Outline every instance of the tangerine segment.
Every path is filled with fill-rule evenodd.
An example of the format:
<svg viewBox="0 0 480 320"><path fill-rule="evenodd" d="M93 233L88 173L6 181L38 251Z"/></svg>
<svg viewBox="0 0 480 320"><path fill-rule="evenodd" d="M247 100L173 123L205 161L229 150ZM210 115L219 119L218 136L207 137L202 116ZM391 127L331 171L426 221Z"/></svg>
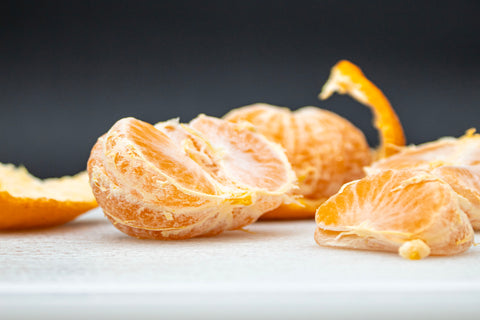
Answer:
<svg viewBox="0 0 480 320"><path fill-rule="evenodd" d="M399 149L399 153L391 157L377 161L366 169L367 173L375 172L386 169L417 169L430 170L438 167L447 165L470 166L480 165L480 135L474 133L474 130L468 130L466 134L460 138L448 137L444 137L435 141L425 143L418 145L413 145Z"/></svg>
<svg viewBox="0 0 480 320"><path fill-rule="evenodd" d="M71 177L51 178L42 180L33 176L23 167L16 167L11 164L0 164L0 205L2 209L0 216L0 230L15 230L50 227L61 225L74 219L79 215L95 208L97 204L89 186L87 173L83 172Z"/></svg>
<svg viewBox="0 0 480 320"><path fill-rule="evenodd" d="M362 168L371 162L371 154L363 133L345 119L331 112L313 107L305 107L293 112L289 109L260 103L233 110L223 117L227 120L233 122L253 125L254 129L272 141L280 144L285 150L287 156L299 180L299 189L296 193L304 198L304 204L293 203L289 205L285 205L263 217L271 219L279 218L284 219L313 217L316 208L309 205L313 203L317 204L335 193L346 182L359 178L364 175Z"/></svg>
<svg viewBox="0 0 480 320"><path fill-rule="evenodd" d="M468 200L464 204L464 209L468 216L475 230L480 229L480 135L474 134L474 130L468 130L466 134L458 139L450 137L442 138L436 141L426 143L416 146L411 146L403 148L399 153L388 158L376 162L364 169L370 174L387 169L420 169L428 171L449 183L456 192Z"/></svg>
<svg viewBox="0 0 480 320"><path fill-rule="evenodd" d="M405 139L402 126L396 114L388 100L379 88L378 88L369 80L365 76L359 67L346 60L342 60L333 67L329 78L323 87L319 97L322 101L326 99L336 92L340 94L348 94L361 103L369 107L372 111L374 115L374 126L379 130L380 138L380 145L377 150L377 158L382 158L387 157L396 153L399 146L405 146Z"/></svg>
<svg viewBox="0 0 480 320"><path fill-rule="evenodd" d="M431 173L446 181L456 192L468 201L462 201L462 208L468 216L474 230L480 230L480 166L444 166L434 169Z"/></svg>
<svg viewBox="0 0 480 320"><path fill-rule="evenodd" d="M133 118L121 119L104 135L97 142L92 150L88 165L88 171L94 194L107 217L121 231L139 238L162 239L183 239L204 235L214 235L223 231L242 227L257 220L260 215L279 206L285 199L294 185L295 176L282 150L262 136L238 125L222 120L201 115L189 125L173 120L153 125Z"/></svg>
<svg viewBox="0 0 480 320"><path fill-rule="evenodd" d="M283 182L287 181L286 177L292 181L296 179L294 172L286 169L285 164L288 160L283 150L279 145L270 143L263 135L253 133L250 129L240 125L223 125L225 121L217 118L201 115L190 122L190 126L202 133L204 137L214 145L216 150L220 156L218 162L221 169L229 181L233 181L239 186L246 190L259 189L263 189L273 192L278 191L279 181ZM277 159L282 157L282 161L272 161L272 159ZM254 171L254 176L250 173Z"/></svg>
<svg viewBox="0 0 480 320"><path fill-rule="evenodd" d="M398 251L404 257L411 259L419 259L429 254L436 255L451 255L465 251L473 244L474 236L473 229L461 205L462 199L445 181L427 172L410 170L386 170L346 184L341 191L329 199L317 209L316 216L317 227L314 240L320 245L359 249Z"/></svg>

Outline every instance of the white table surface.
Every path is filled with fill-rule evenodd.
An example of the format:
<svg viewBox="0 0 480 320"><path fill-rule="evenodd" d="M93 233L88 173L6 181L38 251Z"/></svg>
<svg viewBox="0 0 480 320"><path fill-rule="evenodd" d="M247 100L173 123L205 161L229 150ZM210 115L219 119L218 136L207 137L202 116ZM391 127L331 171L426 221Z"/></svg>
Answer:
<svg viewBox="0 0 480 320"><path fill-rule="evenodd" d="M311 319L395 319L405 318L452 319L452 317L480 319L480 247L474 247L463 254L451 257L429 257L420 261L407 261L392 253L373 252L322 248L313 241L314 221L259 222L246 228L249 232L241 231L226 232L217 237L165 242L131 238L114 228L104 217L100 209L95 209L72 222L60 227L36 231L0 233L0 319L34 318L39 319L90 319L97 318L120 319Z"/></svg>

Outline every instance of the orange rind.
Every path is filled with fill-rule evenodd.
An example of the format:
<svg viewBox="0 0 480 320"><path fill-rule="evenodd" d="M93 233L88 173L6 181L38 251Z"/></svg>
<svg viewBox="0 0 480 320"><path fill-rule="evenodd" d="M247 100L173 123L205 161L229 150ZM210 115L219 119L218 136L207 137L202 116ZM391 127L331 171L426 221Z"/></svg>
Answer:
<svg viewBox="0 0 480 320"><path fill-rule="evenodd" d="M274 209L291 197L291 192L295 185L295 175L282 149L277 145L249 128L219 119L201 115L188 124L182 124L175 120L159 123L154 126L133 118L125 118L118 121L106 134L99 138L92 150L88 165L88 171L93 192L108 219L120 230L131 236L139 238L171 240L215 235L227 230L238 229L255 221L264 213Z"/></svg>
<svg viewBox="0 0 480 320"><path fill-rule="evenodd" d="M398 146L405 146L405 138L402 126L397 115L388 100L379 88L374 85L371 81L367 79L359 67L346 60L342 60L335 65L332 69L329 78L323 87L319 97L322 100L329 98L333 93L348 94L356 100L370 108L374 115L374 126L378 129L380 137L380 144L376 152L376 158L381 159L392 155L398 152Z"/></svg>
<svg viewBox="0 0 480 320"><path fill-rule="evenodd" d="M375 250L397 252L404 258L415 260L431 255L452 255L466 251L474 242L474 232L462 205L465 199L456 192L448 183L434 175L424 171L408 170L384 170L344 185L338 193L330 198L317 209L315 239L319 245L354 249Z"/></svg>
<svg viewBox="0 0 480 320"><path fill-rule="evenodd" d="M316 200L303 197L298 197L293 201L283 204L277 208L264 214L259 218L262 220L287 220L306 219L310 219L313 217L316 210L327 198L316 199Z"/></svg>
<svg viewBox="0 0 480 320"><path fill-rule="evenodd" d="M33 176L23 167L16 167L11 164L0 164L0 205L1 209L0 220L0 230L16 230L42 228L57 226L71 221L81 214L95 208L97 204L89 186L87 173L83 172L76 175L42 180Z"/></svg>

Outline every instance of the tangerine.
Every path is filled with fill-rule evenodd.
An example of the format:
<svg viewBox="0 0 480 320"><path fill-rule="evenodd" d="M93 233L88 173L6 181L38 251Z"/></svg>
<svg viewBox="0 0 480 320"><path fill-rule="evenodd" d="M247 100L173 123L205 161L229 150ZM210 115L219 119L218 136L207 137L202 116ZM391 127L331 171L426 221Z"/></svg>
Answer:
<svg viewBox="0 0 480 320"><path fill-rule="evenodd" d="M155 239L185 239L197 236L211 236L226 230L238 229L257 220L260 215L277 207L287 199L295 184L295 175L282 149L247 127L211 117L201 115L188 124L180 124L177 119L154 125L132 118L124 118L115 123L107 133L100 137L92 150L88 165L88 171L93 192L108 219L120 230L133 237Z"/></svg>
<svg viewBox="0 0 480 320"><path fill-rule="evenodd" d="M364 175L363 168L371 162L371 152L362 132L347 120L332 112L314 107L305 107L292 112L290 109L264 104L255 104L233 110L224 116L226 120L238 123L244 121L251 123L257 131L273 141L282 145L299 181L299 189L297 193L302 196L298 201L290 204L284 205L274 211L266 213L262 218L312 218L316 208L330 196L334 194L346 182L359 178Z"/></svg>

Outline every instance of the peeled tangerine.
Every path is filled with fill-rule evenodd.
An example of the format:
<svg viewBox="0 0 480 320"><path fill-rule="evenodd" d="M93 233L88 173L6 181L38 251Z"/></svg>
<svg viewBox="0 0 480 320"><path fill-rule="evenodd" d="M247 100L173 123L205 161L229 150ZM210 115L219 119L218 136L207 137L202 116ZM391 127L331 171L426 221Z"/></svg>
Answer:
<svg viewBox="0 0 480 320"><path fill-rule="evenodd" d="M265 104L256 104L235 109L223 117L232 122L248 122L269 139L282 145L299 180L298 201L290 204L283 205L274 211L266 213L262 218L276 219L289 218L305 218L314 216L316 208L329 197L338 191L344 183L364 176L363 167L371 163L374 157L384 157L396 153L396 146L403 146L405 142L402 128L397 116L387 99L379 89L365 77L359 68L350 62L342 60L333 67L331 74L320 95L320 99L326 99L335 92L342 94L347 93L373 110L375 118L374 125L379 130L381 144L376 152L372 153L362 132L347 120L334 113L314 107L305 107L292 112L288 109Z"/></svg>
<svg viewBox="0 0 480 320"><path fill-rule="evenodd" d="M447 182L428 172L412 170L384 170L372 174L362 179L354 181L343 186L339 193L333 196L318 208L316 215L317 228L315 232L315 239L318 245L371 250L398 251L401 256L408 259L420 259L430 255L451 255L466 251L473 243L475 234L464 210L466 199L458 194Z"/></svg>
<svg viewBox="0 0 480 320"><path fill-rule="evenodd" d="M436 141L426 143L416 146L411 146L403 148L400 152L393 156L379 161L366 168L367 173L371 174L386 169L419 169L427 171L445 181L460 195L468 200L462 203L462 208L466 213L474 229L480 230L480 134L475 134L472 128L463 136L459 138L448 137L442 138Z"/></svg>
<svg viewBox="0 0 480 320"><path fill-rule="evenodd" d="M59 178L39 179L33 176L23 167L16 167L11 164L0 164L0 230L15 230L51 227L63 224L72 220L81 214L95 208L97 204L88 183L88 177L86 172L82 172L74 176L67 176Z"/></svg>
<svg viewBox="0 0 480 320"><path fill-rule="evenodd" d="M371 152L362 132L347 120L334 113L314 107L305 107L293 112L289 109L265 104L255 104L230 111L224 118L230 121L237 122L246 121L254 125L257 131L273 141L282 145L295 172L299 181L300 205L294 203L286 205L265 214L262 218L300 218L313 217L315 210L320 204L337 191L346 182L364 176L363 167L371 163Z"/></svg>
<svg viewBox="0 0 480 320"><path fill-rule="evenodd" d="M295 176L282 149L248 127L201 115L188 124L181 124L175 120L159 123L154 126L133 118L120 119L106 134L99 138L92 150L88 165L88 171L93 192L108 219L120 230L133 237L156 239L183 239L199 236L212 236L227 230L238 229L257 220L265 212L274 209L287 199L295 184Z"/></svg>

